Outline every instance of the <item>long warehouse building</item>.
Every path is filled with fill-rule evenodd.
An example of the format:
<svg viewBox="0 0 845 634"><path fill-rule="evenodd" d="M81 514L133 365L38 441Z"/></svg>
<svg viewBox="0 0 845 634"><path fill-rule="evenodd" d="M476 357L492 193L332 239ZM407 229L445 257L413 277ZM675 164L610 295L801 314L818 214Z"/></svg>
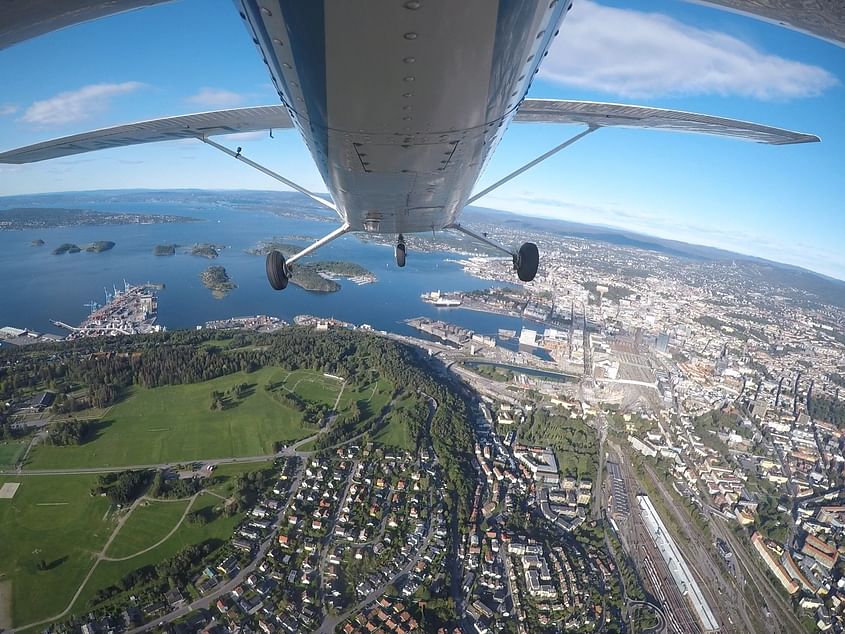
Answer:
<svg viewBox="0 0 845 634"><path fill-rule="evenodd" d="M690 570L677 547L647 495L637 495L638 502L644 522L656 546L681 592L688 600L702 626L704 632L715 632L719 630L719 625Z"/></svg>

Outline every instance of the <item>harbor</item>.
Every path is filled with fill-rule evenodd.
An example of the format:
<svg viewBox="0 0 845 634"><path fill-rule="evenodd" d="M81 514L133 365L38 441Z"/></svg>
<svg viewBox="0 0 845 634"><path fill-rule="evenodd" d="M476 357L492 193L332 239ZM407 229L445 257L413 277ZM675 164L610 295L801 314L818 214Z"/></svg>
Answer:
<svg viewBox="0 0 845 634"><path fill-rule="evenodd" d="M157 291L164 287L160 284L148 283L137 285L130 285L124 281L124 289L120 290L113 286L113 293L105 292L105 305L100 305L93 301L86 304L92 312L76 327L57 320L51 320L51 324L69 331L66 339L71 340L92 337L144 334L162 331L163 327L156 323L157 315Z"/></svg>

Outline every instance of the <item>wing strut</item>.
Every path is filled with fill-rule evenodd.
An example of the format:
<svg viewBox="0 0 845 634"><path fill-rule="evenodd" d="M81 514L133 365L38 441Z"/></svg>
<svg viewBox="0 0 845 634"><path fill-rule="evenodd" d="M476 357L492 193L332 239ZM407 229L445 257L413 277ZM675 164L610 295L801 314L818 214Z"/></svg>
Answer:
<svg viewBox="0 0 845 634"><path fill-rule="evenodd" d="M344 235L350 231L350 225L345 220L342 225L298 252L285 259L281 252L274 250L267 255L266 262L266 267L268 279L272 287L276 290L283 290L288 284L289 279L293 274L293 270L290 265L332 241ZM197 136L201 141L279 181L310 198L314 201L338 213L337 207L334 203L319 196L292 181L265 167L245 157L240 146L234 151L204 136Z"/></svg>
<svg viewBox="0 0 845 634"><path fill-rule="evenodd" d="M245 157L242 153L240 147L236 152L204 136L197 137L205 143L231 156L294 189L295 190L307 196L316 202L338 213L336 205L332 202L325 199L317 195L292 181L269 169Z"/></svg>
<svg viewBox="0 0 845 634"><path fill-rule="evenodd" d="M598 126L590 125L587 129L568 139L559 145L545 153L478 193L469 198L466 205L472 204L474 202L538 164L598 129Z"/></svg>

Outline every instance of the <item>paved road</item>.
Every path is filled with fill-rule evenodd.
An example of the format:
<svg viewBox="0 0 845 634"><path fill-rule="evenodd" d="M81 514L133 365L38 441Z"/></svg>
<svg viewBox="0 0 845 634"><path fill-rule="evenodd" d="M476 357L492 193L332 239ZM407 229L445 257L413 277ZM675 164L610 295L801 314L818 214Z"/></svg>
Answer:
<svg viewBox="0 0 845 634"><path fill-rule="evenodd" d="M270 549L277 538L277 533L274 529L260 546L258 552L252 562L243 568L232 580L217 588L209 594L183 607L173 611L154 622L146 624L134 629L129 630L129 634L136 634L147 631L154 626L172 622L198 609L209 609L212 603L222 596L228 594L244 581L256 568ZM289 490L287 501L277 515L273 528L277 528L301 484L303 478L305 466L303 462L299 466L296 477Z"/></svg>
<svg viewBox="0 0 845 634"><path fill-rule="evenodd" d="M368 605L374 602L384 593L387 586L394 583L401 577L409 573L414 567L430 544L434 537L434 531L431 530L431 517L440 506L433 507L427 525L428 529L428 533L425 539L416 553L402 569L380 586L376 588L357 604L340 615L334 616L328 615L324 620L319 629L317 634L332 634L337 626L345 620L362 610Z"/></svg>

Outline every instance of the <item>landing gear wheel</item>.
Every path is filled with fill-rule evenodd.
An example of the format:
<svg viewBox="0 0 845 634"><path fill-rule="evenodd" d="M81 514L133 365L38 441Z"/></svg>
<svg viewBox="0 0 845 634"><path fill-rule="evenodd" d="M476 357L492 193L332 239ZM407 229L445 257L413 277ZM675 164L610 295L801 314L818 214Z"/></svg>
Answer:
<svg viewBox="0 0 845 634"><path fill-rule="evenodd" d="M266 262L266 271L268 279L272 288L278 291L283 290L288 285L289 277L289 272L283 255L278 250L273 250L267 255Z"/></svg>
<svg viewBox="0 0 845 634"><path fill-rule="evenodd" d="M403 237L400 234L399 240L395 248L395 252L396 262L398 267L404 267L406 262L406 248Z"/></svg>
<svg viewBox="0 0 845 634"><path fill-rule="evenodd" d="M536 244L528 242L522 245L517 253L514 257L514 267L517 272L519 279L524 282L531 282L535 277L538 269L539 261L539 252Z"/></svg>

